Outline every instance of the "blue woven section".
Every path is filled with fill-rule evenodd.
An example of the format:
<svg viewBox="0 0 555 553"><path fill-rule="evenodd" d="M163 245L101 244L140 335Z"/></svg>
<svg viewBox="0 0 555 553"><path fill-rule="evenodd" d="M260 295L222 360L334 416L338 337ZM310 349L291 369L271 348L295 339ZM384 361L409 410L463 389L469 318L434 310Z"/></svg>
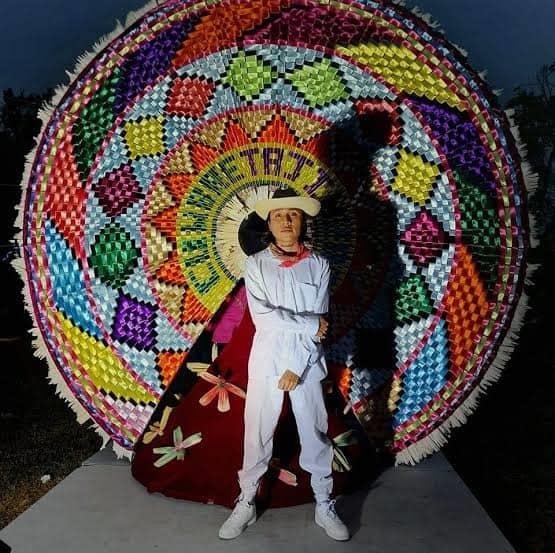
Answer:
<svg viewBox="0 0 555 553"><path fill-rule="evenodd" d="M92 318L85 288L82 270L75 258L71 249L55 228L51 221L46 220L45 231L46 253L52 281L52 295L56 308L63 312L72 322L95 337L101 337L100 330Z"/></svg>
<svg viewBox="0 0 555 553"><path fill-rule="evenodd" d="M416 359L408 368L404 375L400 402L395 417L395 426L402 424L423 408L445 384L448 366L448 342L445 322L441 320L434 330L432 335Z"/></svg>
<svg viewBox="0 0 555 553"><path fill-rule="evenodd" d="M153 351L140 351L124 343L115 342L115 346L118 352L129 364L133 368L133 372L146 382L158 393L162 392L161 382L157 368L156 361L156 353Z"/></svg>

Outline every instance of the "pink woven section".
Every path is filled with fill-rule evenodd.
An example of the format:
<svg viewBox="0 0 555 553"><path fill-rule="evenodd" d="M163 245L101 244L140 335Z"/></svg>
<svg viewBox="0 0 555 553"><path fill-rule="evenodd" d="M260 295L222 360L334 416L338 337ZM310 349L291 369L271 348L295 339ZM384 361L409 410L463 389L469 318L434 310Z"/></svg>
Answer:
<svg viewBox="0 0 555 553"><path fill-rule="evenodd" d="M212 340L216 343L228 343L231 339L234 330L240 322L244 314L247 304L246 290L244 284L241 284L231 297L229 302L223 308L223 310L215 325Z"/></svg>

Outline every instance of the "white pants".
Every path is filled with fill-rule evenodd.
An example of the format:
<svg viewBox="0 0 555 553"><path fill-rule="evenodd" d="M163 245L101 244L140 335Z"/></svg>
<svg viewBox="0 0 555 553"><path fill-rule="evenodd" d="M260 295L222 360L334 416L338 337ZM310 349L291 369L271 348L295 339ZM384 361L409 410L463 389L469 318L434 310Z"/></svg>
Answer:
<svg viewBox="0 0 555 553"><path fill-rule="evenodd" d="M254 498L260 479L266 471L272 454L273 436L282 407L285 392L277 388L278 377L249 379L244 414L245 424L243 465L238 474L243 498L250 501ZM314 379L302 381L295 390L289 392L293 413L295 417L301 445L300 466L311 474L311 485L317 502L324 501L330 498L333 486L332 471L333 450L331 442L327 436L327 413L325 408L321 381Z"/></svg>

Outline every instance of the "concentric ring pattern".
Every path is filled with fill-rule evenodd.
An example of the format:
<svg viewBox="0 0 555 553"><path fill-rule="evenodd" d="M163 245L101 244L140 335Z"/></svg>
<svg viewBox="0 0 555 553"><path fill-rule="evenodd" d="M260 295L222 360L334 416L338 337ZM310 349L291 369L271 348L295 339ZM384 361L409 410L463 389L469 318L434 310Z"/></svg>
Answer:
<svg viewBox="0 0 555 553"><path fill-rule="evenodd" d="M385 436L400 460L413 460L440 444L442 432L469 410L468 404L485 379L513 317L522 286L528 237L525 191L515 144L504 115L492 107L490 91L457 50L410 12L390 2L260 1L169 2L150 10L98 52L72 82L44 125L24 195L23 247L28 288L35 319L55 371L100 429L125 451L131 449L191 347L240 278L245 257L238 240L239 228L258 198L267 197L280 183L322 200L323 210L310 229L314 247L328 257L332 266L332 334L327 345L327 361L345 399L369 434Z"/></svg>

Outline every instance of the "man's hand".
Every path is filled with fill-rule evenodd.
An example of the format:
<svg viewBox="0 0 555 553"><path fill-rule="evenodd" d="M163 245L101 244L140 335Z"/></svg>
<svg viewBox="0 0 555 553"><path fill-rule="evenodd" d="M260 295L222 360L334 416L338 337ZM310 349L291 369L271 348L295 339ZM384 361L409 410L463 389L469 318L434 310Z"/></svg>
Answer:
<svg viewBox="0 0 555 553"><path fill-rule="evenodd" d="M319 328L317 334L315 335L321 339L325 339L326 337L327 332L329 324L325 318L320 316L319 321Z"/></svg>
<svg viewBox="0 0 555 553"><path fill-rule="evenodd" d="M282 375L278 383L278 389L286 391L290 391L294 390L297 386L300 380L299 376L287 369Z"/></svg>

